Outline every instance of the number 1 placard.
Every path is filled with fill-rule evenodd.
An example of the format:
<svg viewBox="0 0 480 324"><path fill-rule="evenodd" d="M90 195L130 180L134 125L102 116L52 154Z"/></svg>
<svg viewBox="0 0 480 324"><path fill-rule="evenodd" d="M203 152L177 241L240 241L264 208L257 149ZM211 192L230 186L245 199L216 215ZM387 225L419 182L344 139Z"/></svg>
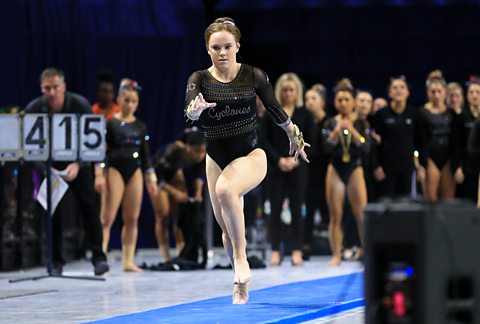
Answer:
<svg viewBox="0 0 480 324"><path fill-rule="evenodd" d="M52 123L52 158L56 161L75 161L77 158L78 147L77 118L75 114L53 114Z"/></svg>
<svg viewBox="0 0 480 324"><path fill-rule="evenodd" d="M23 137L24 154L23 156L26 161L45 161L48 157L49 150L48 133L49 130L48 125L48 118L47 114L26 114L24 117Z"/></svg>

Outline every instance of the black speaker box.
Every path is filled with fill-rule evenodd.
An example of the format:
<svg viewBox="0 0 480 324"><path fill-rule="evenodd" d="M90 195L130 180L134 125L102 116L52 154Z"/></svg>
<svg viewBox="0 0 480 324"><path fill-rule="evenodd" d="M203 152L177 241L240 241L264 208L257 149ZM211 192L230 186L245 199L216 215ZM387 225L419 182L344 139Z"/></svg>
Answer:
<svg viewBox="0 0 480 324"><path fill-rule="evenodd" d="M429 204L410 201L388 202L367 205L365 212L365 309L366 323L417 323L421 324L464 323L480 323L480 211L475 206L460 202L445 204Z"/></svg>

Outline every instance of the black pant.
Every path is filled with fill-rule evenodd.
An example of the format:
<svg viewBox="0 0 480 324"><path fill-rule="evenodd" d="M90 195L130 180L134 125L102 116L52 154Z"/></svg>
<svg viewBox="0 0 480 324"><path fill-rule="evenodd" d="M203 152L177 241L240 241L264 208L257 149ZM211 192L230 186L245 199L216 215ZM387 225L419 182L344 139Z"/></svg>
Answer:
<svg viewBox="0 0 480 324"><path fill-rule="evenodd" d="M254 225L257 217L258 208L262 206L259 205L263 202L262 191L263 187L263 183L253 189L244 196L244 207L245 223L245 227L248 228Z"/></svg>
<svg viewBox="0 0 480 324"><path fill-rule="evenodd" d="M291 225L290 246L292 250L297 250L301 249L303 241L302 212L302 205L305 201L305 193L307 185L308 173L307 167L302 163L291 172L286 173L281 171L276 167L271 167L272 172L267 179L267 195L270 201L271 207L269 233L273 250L279 250L282 239L282 228L281 215L283 202L285 198L289 198L289 206L292 217Z"/></svg>
<svg viewBox="0 0 480 324"><path fill-rule="evenodd" d="M411 190L413 169L409 169L405 171L393 172L385 171L385 178L380 184L380 192L379 197L385 197L390 198L411 196Z"/></svg>
<svg viewBox="0 0 480 324"><path fill-rule="evenodd" d="M458 192L457 197L465 199L475 204L477 203L478 187L479 172L466 170L464 175L465 177L464 182L458 186L457 190Z"/></svg>
<svg viewBox="0 0 480 324"><path fill-rule="evenodd" d="M178 226L181 230L183 234L185 242L185 245L179 257L193 262L198 263L199 249L200 248L202 252L202 260L201 265L206 267L207 259L207 252L205 237L205 224L201 215L201 209L203 205L200 203L188 203L184 204L179 204L179 213Z"/></svg>
<svg viewBox="0 0 480 324"><path fill-rule="evenodd" d="M326 166L323 168L319 168L309 167L308 182L306 197L306 217L304 227L304 244L311 246L312 242L314 225L314 216L316 211L319 210L321 215L321 222L326 227L328 227L329 221L329 213L326 198L325 187L326 189Z"/></svg>
<svg viewBox="0 0 480 324"><path fill-rule="evenodd" d="M344 248L351 248L355 246L360 247L361 244L358 232L358 227L356 219L352 211L350 203L348 199L348 195L346 193L345 196L343 214L342 221L343 219L344 239L344 243L343 241Z"/></svg>
<svg viewBox="0 0 480 324"><path fill-rule="evenodd" d="M88 246L92 252L92 264L101 261L106 261L106 257L102 250L102 229L99 216L99 212L94 189L94 181L93 172L90 165L80 168L77 178L69 183L69 189L76 199L77 203L78 211L81 215ZM54 263L64 264L62 254L62 235L63 231L62 222L62 217L69 217L66 215L68 199L62 199L54 214L52 223L53 237L53 259Z"/></svg>

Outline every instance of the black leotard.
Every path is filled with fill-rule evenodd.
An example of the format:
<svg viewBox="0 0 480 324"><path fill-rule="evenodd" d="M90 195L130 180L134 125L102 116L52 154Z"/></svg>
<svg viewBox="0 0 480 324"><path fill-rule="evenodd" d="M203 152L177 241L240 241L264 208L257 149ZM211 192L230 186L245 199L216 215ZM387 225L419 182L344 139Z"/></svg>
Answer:
<svg viewBox="0 0 480 324"><path fill-rule="evenodd" d="M429 158L432 160L439 170L442 170L444 165L449 161L452 156L451 135L451 126L454 116L454 112L449 109L445 110L443 113L437 114L431 112L423 106L419 111L418 117L419 121L419 130L422 134L421 137L423 142L421 145L423 152L419 153L424 156L420 160L425 166L425 158Z"/></svg>
<svg viewBox="0 0 480 324"><path fill-rule="evenodd" d="M196 71L189 78L187 87L185 103L187 107L200 92L208 103L216 103L216 107L210 108L204 111L199 119L207 141L207 154L223 169L235 159L248 154L259 146L256 128L256 96L257 94L277 125L284 126L291 122L275 98L273 89L265 72L257 68L242 63L237 76L233 81L226 83L220 82L213 77L208 70Z"/></svg>
<svg viewBox="0 0 480 324"><path fill-rule="evenodd" d="M148 136L145 124L137 119L130 123L124 122L114 117L107 121L107 132L106 136L107 148L107 160L108 166L117 169L120 173L125 183L126 184L137 169L141 167L144 172L151 167L148 144Z"/></svg>
<svg viewBox="0 0 480 324"><path fill-rule="evenodd" d="M185 146L182 146L181 143L174 142L174 143L169 144L158 152L153 159L153 164L159 181L164 181L169 182L175 175L179 169L189 168L195 165L196 163L193 159L188 156Z"/></svg>
<svg viewBox="0 0 480 324"><path fill-rule="evenodd" d="M322 131L324 138L324 151L330 154L330 162L337 172L340 178L345 185L348 184L348 180L355 169L362 166L362 159L361 161L362 152L368 150L368 140L367 138L364 143L359 143L352 138L348 151L350 155L350 162L343 162L342 159L343 152L340 140L333 141L328 138L337 124L338 121L334 116L325 122L325 127ZM353 124L354 128L365 138L366 138L366 131L368 127L368 121L356 119ZM342 135L346 141L348 135L343 131Z"/></svg>

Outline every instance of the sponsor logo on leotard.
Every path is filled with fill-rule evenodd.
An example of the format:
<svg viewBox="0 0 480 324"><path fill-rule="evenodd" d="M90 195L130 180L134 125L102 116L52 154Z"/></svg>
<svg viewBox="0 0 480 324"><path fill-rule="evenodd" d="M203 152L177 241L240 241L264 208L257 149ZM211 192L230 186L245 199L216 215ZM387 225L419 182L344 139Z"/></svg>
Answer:
<svg viewBox="0 0 480 324"><path fill-rule="evenodd" d="M231 108L227 105L224 110L220 111L218 111L213 107L209 109L208 113L209 117L213 118L217 120L220 120L225 117L229 117L238 115L242 115L249 114L251 111L251 106L245 107L236 108Z"/></svg>

